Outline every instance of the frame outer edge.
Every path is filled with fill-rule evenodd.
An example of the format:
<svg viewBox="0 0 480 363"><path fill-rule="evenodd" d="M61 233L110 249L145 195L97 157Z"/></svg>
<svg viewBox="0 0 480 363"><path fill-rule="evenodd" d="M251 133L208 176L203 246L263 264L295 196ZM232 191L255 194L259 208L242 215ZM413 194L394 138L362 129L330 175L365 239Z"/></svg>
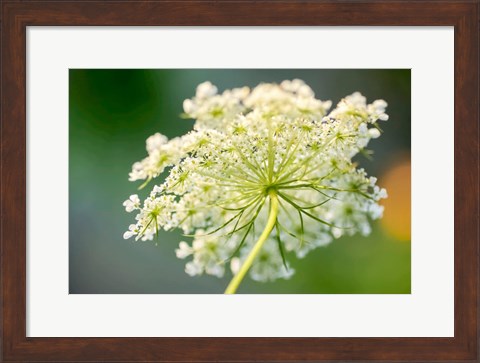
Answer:
<svg viewBox="0 0 480 363"><path fill-rule="evenodd" d="M26 309L26 281L25 268L26 236L24 235L15 240L5 240L6 235L13 235L15 231L26 230L25 219L26 205L18 205L17 201L25 200L24 192L26 186L25 173L21 173L21 168L13 168L6 173L7 168L12 165L26 165L26 123L26 110L14 102L14 92L26 104L25 83L26 79L25 58L26 25L41 22L33 9L52 3L48 1L23 2L6 0L1 6L1 67L2 75L0 93L2 106L0 131L1 145L0 155L1 159L0 176L1 199L0 216L1 220L0 251L1 272L0 291L2 302L1 308L2 360L32 360L34 354L39 354L38 359L49 360L58 358L51 338L25 338ZM437 5L452 5L456 11L449 16L457 16L456 30L463 32L463 41L459 45L455 34L455 58L463 58L462 63L469 66L463 68L461 76L465 78L457 85L457 77L460 71L455 66L455 94L462 94L474 95L477 103L471 105L471 109L463 110L455 109L455 119L472 120L471 124L475 129L475 144L462 151L461 159L472 165L476 162L476 173L470 171L468 184L475 195L462 200L466 207L461 217L472 224L467 224L476 235L476 240L467 245L470 256L463 260L455 253L455 262L464 265L460 274L455 270L455 293L459 282L464 280L461 292L462 296L468 298L474 309L466 314L460 310L462 324L457 325L457 307L464 304L455 297L455 346L448 345L448 355L450 360L476 361L480 358L478 336L480 323L478 311L480 307L479 284L479 199L479 135L478 130L479 62L478 44L479 32L479 7L478 0L471 1L439 1ZM113 347L113 340L120 343L120 339L99 339L96 345L93 340L85 339L66 338L64 342L79 351L65 360L78 360L78 354L83 350L92 359L90 348L97 349L105 342L107 352ZM213 357L213 345L204 343L202 339L194 339L192 346L204 352L196 355L196 361L204 361ZM65 4L77 9L94 8L96 4L105 12L105 4L99 1L77 2L66 1ZM84 13L76 19L69 19L70 12L60 17L57 24L79 23L89 23L89 16ZM213 14L227 14L218 8L224 5L217 1L206 1L203 8L207 10L211 4ZM5 136L13 134L23 134L23 149ZM272 342L267 338L263 344L251 344L264 352L258 358L265 357L265 350ZM185 358L185 352L179 352L175 355L164 351L166 357L177 361ZM404 2L406 6L432 6L432 1ZM365 18L352 15L347 17L352 24L359 25L365 22ZM417 23L421 17L416 16L395 21L393 26L402 21L406 23ZM48 25L55 25L53 18L63 13L59 10L53 12L47 21ZM143 352L146 357L151 357L138 342L133 345L138 353ZM237 349L244 344L248 347L250 339L238 338ZM271 1L245 1L255 7L259 4L273 4ZM381 4L374 1L363 1L349 4L353 7L363 4ZM356 355L373 357L361 349L357 350L352 348ZM206 22L205 14L199 14L197 18L199 25ZM97 356L96 360L115 354L113 350ZM154 339L146 339L145 347L155 347ZM141 7L142 1L129 2L132 6ZM273 17L268 17L267 23L280 23ZM51 347L41 354L39 350L42 345ZM303 342L298 345L311 348L312 344ZM180 20L179 23L187 22L183 25L192 25L190 20ZM174 6L170 12L178 13L180 8ZM160 20L172 25L177 23L171 20ZM431 360L426 356L418 356L419 360ZM5 63L13 68L5 72ZM6 260L6 256L15 256L15 260ZM145 22L155 22L155 15ZM385 25L389 22L382 18L379 22ZM109 24L113 25L116 21L109 17ZM412 350L423 345L412 344ZM240 22L251 22L246 18L241 18ZM462 246L455 242L455 251ZM306 1L306 5L313 6L314 2ZM346 2L339 2L345 10ZM469 282L465 282L465 276L470 276ZM173 344L178 347L182 344L178 341ZM157 354L165 348L156 348ZM285 15L288 21L292 23L292 18ZM470 129L461 134L467 136ZM460 140L455 136L456 146ZM384 355L375 359L386 359ZM22 49L18 48L19 43L23 44ZM234 3L240 6L241 2L228 2ZM176 3L180 7L180 2L172 1ZM292 5L292 1L284 1ZM383 5L387 10L386 1ZM457 213L458 201L455 208Z"/></svg>

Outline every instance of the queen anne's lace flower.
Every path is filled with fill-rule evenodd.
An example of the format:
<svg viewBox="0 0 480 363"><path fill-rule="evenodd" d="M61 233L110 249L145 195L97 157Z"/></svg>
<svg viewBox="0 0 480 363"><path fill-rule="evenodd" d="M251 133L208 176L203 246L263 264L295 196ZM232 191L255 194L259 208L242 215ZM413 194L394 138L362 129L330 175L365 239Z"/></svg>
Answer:
<svg viewBox="0 0 480 363"><path fill-rule="evenodd" d="M196 119L193 131L181 137L170 140L158 133L147 139L148 157L133 165L130 180L152 180L169 167L169 174L161 184L155 186L142 207L136 194L123 203L128 212L137 211L136 221L123 236L150 241L159 229L181 228L184 233L193 237L193 244L182 241L176 251L178 259L193 258L186 265L186 272L190 275L208 274L220 277L224 275L226 262L230 261L230 269L237 274L245 264L252 264L250 275L254 280L267 281L290 277L293 273L286 260L288 253L294 253L301 259L311 250L329 243L335 238L356 233L369 234L371 230L369 219L381 218L383 208L376 203L387 196L385 190L376 186L376 178L368 177L364 169L357 169L351 158L364 148L370 140L381 136L376 121L389 119L385 112L386 102L378 99L371 104L358 92L346 97L327 115L331 102L316 99L310 87L299 79L275 84L261 84L252 90L245 87L225 91L219 95L216 87L209 82L199 85L195 97L184 102L184 110L187 116ZM250 253L263 237L261 246L249 262Z"/></svg>

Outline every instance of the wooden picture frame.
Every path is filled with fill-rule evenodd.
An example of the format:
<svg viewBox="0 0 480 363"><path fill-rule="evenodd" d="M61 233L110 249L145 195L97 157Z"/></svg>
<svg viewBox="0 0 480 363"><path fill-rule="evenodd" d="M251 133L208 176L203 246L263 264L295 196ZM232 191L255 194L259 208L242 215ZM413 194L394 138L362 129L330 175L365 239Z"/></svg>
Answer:
<svg viewBox="0 0 480 363"><path fill-rule="evenodd" d="M187 361L194 362L217 361L344 361L348 360L403 361L478 361L479 241L479 126L478 121L479 72L478 51L479 11L478 1L375 1L252 1L125 1L20 1L4 0L1 5L2 16L1 95L1 236L2 361L151 361L168 362ZM26 338L26 127L26 30L28 26L53 26L317 26L453 26L455 30L455 188L454 192L455 202L455 320L454 338L163 338Z"/></svg>

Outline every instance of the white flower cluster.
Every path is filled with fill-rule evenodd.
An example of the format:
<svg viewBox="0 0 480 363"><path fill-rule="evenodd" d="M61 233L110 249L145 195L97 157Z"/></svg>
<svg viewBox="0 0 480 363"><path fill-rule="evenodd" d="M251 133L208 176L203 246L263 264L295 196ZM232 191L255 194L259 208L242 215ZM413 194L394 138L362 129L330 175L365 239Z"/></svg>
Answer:
<svg viewBox="0 0 480 363"><path fill-rule="evenodd" d="M186 265L186 272L190 275L208 274L220 277L224 275L226 263L236 273L262 232L269 216L269 196L272 192L278 198L279 210L273 229L249 272L251 278L258 281L267 281L290 277L293 273L286 259L291 252L301 259L311 250L329 243L335 238L356 233L370 234L370 220L381 217L383 209L377 202L386 196L386 191L376 186L376 179L368 176L352 162L352 157L367 146L370 139L381 136L376 121L389 119L385 112L386 102L380 99L368 105L365 98L359 92L346 97L327 115L331 102L316 99L311 88L299 79L275 84L261 84L251 90L245 87L218 93L217 88L209 82L198 85L195 97L184 102L184 113L196 120L193 131L182 137L170 140L158 133L147 139L148 158L134 164L129 180L152 180L169 167L169 174L161 184L156 185L142 205L137 195L133 195L123 204L128 212L136 211L136 223L130 226L124 237L150 241L159 229L181 228L185 234L193 237L193 243L182 241L176 251L178 259L192 258Z"/></svg>

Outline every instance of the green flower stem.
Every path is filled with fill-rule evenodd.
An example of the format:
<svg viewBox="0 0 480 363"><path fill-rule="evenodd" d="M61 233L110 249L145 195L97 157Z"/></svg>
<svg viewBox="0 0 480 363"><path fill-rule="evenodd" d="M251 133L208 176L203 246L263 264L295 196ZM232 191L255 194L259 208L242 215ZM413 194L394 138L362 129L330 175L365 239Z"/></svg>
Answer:
<svg viewBox="0 0 480 363"><path fill-rule="evenodd" d="M233 278L225 291L225 294L235 294L235 293L239 286L264 244L275 225L277 220L279 202L275 191L270 191L269 194L271 204L270 209L269 217L266 226L258 240L250 252L245 261L238 272Z"/></svg>

